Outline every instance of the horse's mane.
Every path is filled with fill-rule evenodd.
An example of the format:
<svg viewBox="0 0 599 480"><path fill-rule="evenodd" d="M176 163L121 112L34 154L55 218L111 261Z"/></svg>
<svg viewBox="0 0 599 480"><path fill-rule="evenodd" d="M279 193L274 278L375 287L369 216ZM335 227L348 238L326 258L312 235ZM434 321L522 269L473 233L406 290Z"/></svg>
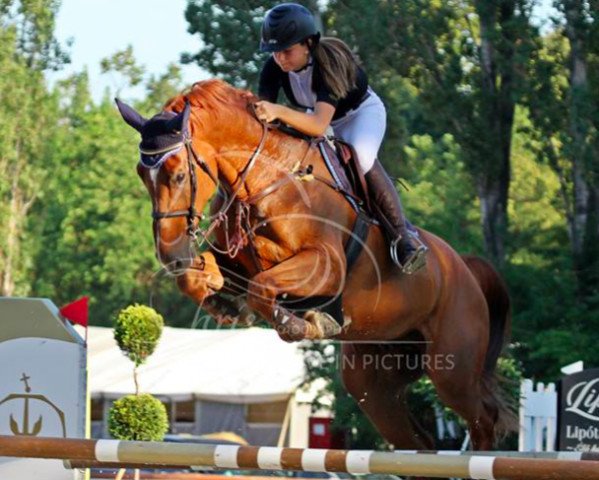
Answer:
<svg viewBox="0 0 599 480"><path fill-rule="evenodd" d="M192 107L197 107L192 111L206 113L213 120L218 120L227 113L234 112L237 118L242 111L248 114L247 107L249 101L255 100L255 97L249 92L235 88L223 80L217 79L211 79L197 82L180 94L172 98L166 102L164 109L179 112L183 110L185 106L185 102L188 100Z"/></svg>

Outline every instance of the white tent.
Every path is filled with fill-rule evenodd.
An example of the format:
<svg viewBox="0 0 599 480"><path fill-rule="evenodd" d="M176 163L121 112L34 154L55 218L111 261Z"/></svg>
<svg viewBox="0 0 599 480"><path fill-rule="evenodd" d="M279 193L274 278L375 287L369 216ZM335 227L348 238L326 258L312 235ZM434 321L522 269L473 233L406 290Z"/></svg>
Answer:
<svg viewBox="0 0 599 480"><path fill-rule="evenodd" d="M282 401L289 398L301 383L304 373L303 356L296 343L284 343L273 330L257 328L210 330L194 330L165 327L157 349L139 369L138 376L141 392L167 396L176 401L196 399L239 404ZM132 374L133 363L123 355L113 337L113 329L90 326L88 334L88 353L89 387L92 398L115 399L135 391Z"/></svg>
<svg viewBox="0 0 599 480"><path fill-rule="evenodd" d="M309 423L312 402L317 391L323 388L324 380L313 383L307 391L298 390L304 376L304 359L298 343L284 343L273 330L258 328L208 330L194 330L165 327L156 350L138 370L138 379L141 392L150 393L160 398L169 409L172 433L203 434L220 431L232 431L253 444L304 448L308 446ZM123 355L115 341L112 328L88 327L88 358L89 390L92 400L92 433L95 438L108 437L107 416L111 402L123 396L134 392L133 363ZM318 415L328 415L328 409Z"/></svg>

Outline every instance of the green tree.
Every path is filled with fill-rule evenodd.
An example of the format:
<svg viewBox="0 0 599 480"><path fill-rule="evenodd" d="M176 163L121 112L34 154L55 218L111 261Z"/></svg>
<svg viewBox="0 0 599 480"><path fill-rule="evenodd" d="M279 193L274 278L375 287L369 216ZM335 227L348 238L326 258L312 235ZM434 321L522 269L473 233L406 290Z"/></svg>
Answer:
<svg viewBox="0 0 599 480"><path fill-rule="evenodd" d="M154 352L162 333L164 322L163 317L152 308L143 305L135 304L121 310L117 316L115 321L114 332L114 337L120 349L134 364L134 377L136 389L136 395L139 391L137 376L137 368L146 361L149 356Z"/></svg>
<svg viewBox="0 0 599 480"><path fill-rule="evenodd" d="M426 0L395 1L374 3L361 0L339 0L330 3L329 28L355 46L368 71L379 77L378 83L384 94L391 79L398 75L408 78L419 91L419 99L426 113L440 131L450 133L460 147L463 160L472 177L480 203L482 228L486 255L501 265L505 258L505 244L508 233L508 201L510 180L511 142L515 105L521 91L524 79L521 73L531 50L535 32L529 22L532 0L503 0L492 2L441 2Z"/></svg>
<svg viewBox="0 0 599 480"><path fill-rule="evenodd" d="M0 22L3 28L13 29L16 35L16 50L28 69L35 71L42 71L50 69L60 69L64 64L69 62L69 55L54 36L56 17L60 4L60 0L1 0L0 5Z"/></svg>
<svg viewBox="0 0 599 480"><path fill-rule="evenodd" d="M413 135L405 147L405 163L411 169L406 192L402 192L410 218L427 230L441 234L457 251L476 253L482 251L482 240L480 230L480 212L475 203L476 195L470 175L462 159L461 150L451 135L447 134L436 140L430 135Z"/></svg>
<svg viewBox="0 0 599 480"><path fill-rule="evenodd" d="M269 7L269 3L257 0L245 0L229 2L213 2L202 0L189 0L185 13L185 17L189 25L187 30L191 34L197 34L202 42L202 47L199 51L192 53L184 53L181 58L182 62L187 64L194 63L214 75L219 76L236 86L243 87L250 85L255 85L265 56L259 53L258 48L260 37L260 28L261 20Z"/></svg>
<svg viewBox="0 0 599 480"><path fill-rule="evenodd" d="M56 130L43 147L49 149L43 163L52 173L44 183L43 200L32 206L34 221L29 226L32 238L39 239L27 258L31 265L31 294L52 298L57 304L66 303L84 293L90 296L90 320L92 324L107 325L123 303L146 302L159 307L174 325L190 327L197 307L181 295L172 279L165 274L156 260L152 234L151 201L136 173L139 136L123 122L108 94L98 105L92 101L87 73L83 72L58 83L53 96L60 109L55 122ZM158 102L159 90L170 95L179 79L168 74L149 79L147 90L156 90L156 96L148 99ZM153 104L146 109L150 115L160 108Z"/></svg>
<svg viewBox="0 0 599 480"><path fill-rule="evenodd" d="M49 146L57 125L57 100L48 92L43 74L46 69L59 66L65 59L53 35L54 21L57 5L55 1L4 1L0 6L0 69L2 73L0 80L0 168L4 174L0 180L0 291L2 295L27 294L29 290L28 276L31 268L30 249L35 242L27 228L32 208L40 197L49 171L47 159L51 154Z"/></svg>
<svg viewBox="0 0 599 480"><path fill-rule="evenodd" d="M168 418L165 405L156 398L148 394L141 394L139 395L129 395L116 400L109 411L108 418L108 423L109 431L112 437L120 440L135 441L162 441L166 432L168 431Z"/></svg>
<svg viewBox="0 0 599 480"><path fill-rule="evenodd" d="M560 197L567 222L574 268L579 286L579 295L588 299L599 296L599 101L596 94L599 89L599 15L596 2L580 2L565 0L554 3L562 15L556 21L555 29L543 38L530 64L530 88L526 99L534 126L532 133L535 137L537 147L536 152L539 160L549 165L558 176L560 183Z"/></svg>
<svg viewBox="0 0 599 480"><path fill-rule="evenodd" d="M36 214L44 241L40 244L35 263L34 289L36 294L51 297L58 303L65 303L83 292L90 294L91 315L95 322L105 325L121 303L148 300L154 272L158 269L154 253L146 193L135 172L138 138L121 120L108 97L99 105L91 104L85 75L73 78L73 83L59 85L59 96L67 99L70 92L76 94L64 108L60 134L54 142L53 162L56 168L46 184L47 201L39 205ZM138 228L141 219L148 219L148 229Z"/></svg>
<svg viewBox="0 0 599 480"><path fill-rule="evenodd" d="M238 87L256 89L260 71L267 56L259 51L261 23L266 13L275 3L262 0L236 0L225 2L212 2L205 0L188 0L185 17L189 25L188 32L199 36L203 46L198 52L185 52L181 58L183 64L195 63L200 67ZM318 14L317 0L298 1Z"/></svg>
<svg viewBox="0 0 599 480"><path fill-rule="evenodd" d="M146 91L146 97L139 106L139 110L143 115L151 116L160 111L166 102L171 98L179 93L183 89L181 68L175 64L169 64L165 73L160 75L152 75L146 83L145 87Z"/></svg>
<svg viewBox="0 0 599 480"><path fill-rule="evenodd" d="M132 46L128 45L124 50L116 52L110 56L103 59L100 61L101 72L105 74L110 74L115 85L116 95L118 96L121 90L126 86L134 86L138 85L143 81L143 77L145 72L145 68L137 63L134 55Z"/></svg>

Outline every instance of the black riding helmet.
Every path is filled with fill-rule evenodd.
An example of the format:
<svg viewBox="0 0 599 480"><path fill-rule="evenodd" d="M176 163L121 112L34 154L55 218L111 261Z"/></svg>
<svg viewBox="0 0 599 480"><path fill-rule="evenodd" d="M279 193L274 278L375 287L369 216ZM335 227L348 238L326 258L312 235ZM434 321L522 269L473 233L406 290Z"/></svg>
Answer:
<svg viewBox="0 0 599 480"><path fill-rule="evenodd" d="M295 3L284 3L274 7L268 11L262 24L260 48L261 52L276 52L286 49L295 44L303 41L310 37L316 37L317 40L320 35L315 24L314 18L311 12L303 6Z"/></svg>

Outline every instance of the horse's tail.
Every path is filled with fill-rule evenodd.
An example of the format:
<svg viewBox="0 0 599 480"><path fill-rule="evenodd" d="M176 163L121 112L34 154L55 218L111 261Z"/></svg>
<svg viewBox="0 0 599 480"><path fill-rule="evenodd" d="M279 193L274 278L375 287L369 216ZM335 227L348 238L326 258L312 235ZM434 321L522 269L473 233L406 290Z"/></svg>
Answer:
<svg viewBox="0 0 599 480"><path fill-rule="evenodd" d="M515 411L515 402L507 397L498 384L498 377L495 371L498 359L510 337L511 329L511 304L507 286L499 274L489 262L480 257L469 255L463 255L462 258L478 282L487 302L489 317L489 342L484 365L482 381L484 402L492 411L496 412L496 433L500 435L518 430L518 421Z"/></svg>

